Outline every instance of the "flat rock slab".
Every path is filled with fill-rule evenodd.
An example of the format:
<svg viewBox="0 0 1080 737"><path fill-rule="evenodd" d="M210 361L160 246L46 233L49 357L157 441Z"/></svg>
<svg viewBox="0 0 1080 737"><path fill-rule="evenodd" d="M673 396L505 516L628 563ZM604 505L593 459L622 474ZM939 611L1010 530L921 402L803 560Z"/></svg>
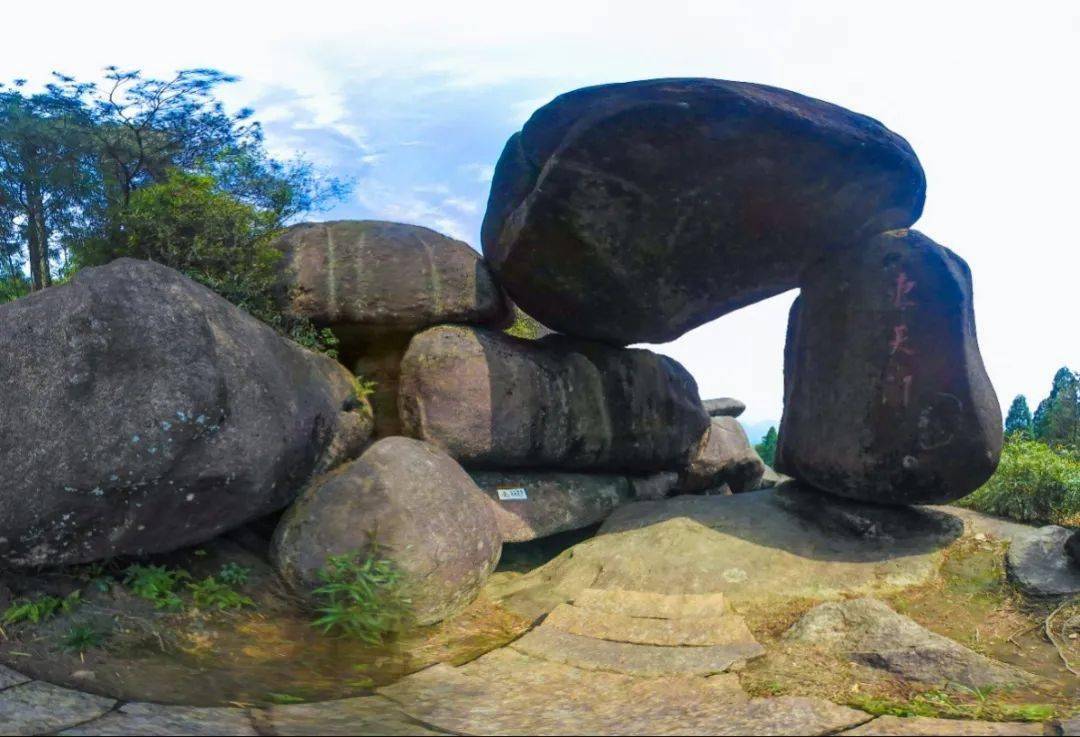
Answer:
<svg viewBox="0 0 1080 737"><path fill-rule="evenodd" d="M846 735L952 735L971 736L1044 735L1044 729L1042 723L970 721L921 717L908 717L882 716L856 728L842 733Z"/></svg>
<svg viewBox="0 0 1080 737"><path fill-rule="evenodd" d="M550 627L576 635L614 642L673 647L684 646L699 647L757 643L742 618L732 614L696 619L665 619L634 617L562 604L550 613L544 621L544 627Z"/></svg>
<svg viewBox="0 0 1080 737"><path fill-rule="evenodd" d="M393 702L381 696L365 696L317 703L274 706L256 718L263 734L308 736L361 735L439 735L445 733L420 723L409 717Z"/></svg>
<svg viewBox="0 0 1080 737"><path fill-rule="evenodd" d="M635 502L619 508L603 523L598 535L571 548L548 563L524 575L493 577L485 593L520 615L533 619L570 600L580 606L583 589L619 589L674 594L707 594L721 592L728 603L757 605L800 597L824 599L885 594L927 582L940 570L941 551L964 532L961 520L943 511L914 508L892 508L831 498L789 481L773 489L731 496L682 496L660 501Z"/></svg>
<svg viewBox="0 0 1080 737"><path fill-rule="evenodd" d="M703 594L665 594L617 589L585 589L576 596L574 602L576 606L602 612L640 618L661 618L665 619L715 617L725 613L723 593Z"/></svg>
<svg viewBox="0 0 1080 737"><path fill-rule="evenodd" d="M867 714L814 699L748 699L734 676L726 675L706 679L681 677L640 679L618 674L592 672L502 651L485 656L459 670L441 664L408 677L380 691L399 703L404 710L419 720L454 733L519 735L620 734L828 734L853 726L869 718Z"/></svg>
<svg viewBox="0 0 1080 737"><path fill-rule="evenodd" d="M509 646L516 650L534 657L570 665L587 670L613 672L643 677L653 677L677 675L700 676L722 673L737 663L765 654L765 649L755 642L737 643L721 646L697 647L666 647L605 641L568 633L555 628L543 626L533 630Z"/></svg>
<svg viewBox="0 0 1080 737"><path fill-rule="evenodd" d="M30 681L31 679L5 666L0 665L0 689L4 689Z"/></svg>
<svg viewBox="0 0 1080 737"><path fill-rule="evenodd" d="M842 653L848 658L891 673L906 680L935 684L958 683L970 688L1005 687L1033 682L1034 677L1024 671L986 657L923 627L909 618L897 613L880 601L866 598L839 602L829 602L814 607L785 634L785 639Z"/></svg>
<svg viewBox="0 0 1080 737"><path fill-rule="evenodd" d="M1006 558L1008 575L1019 587L1031 596L1050 597L1065 596L1080 592L1080 567L1074 564L1065 549L1065 544L1072 533L1070 529L1050 524L1015 538L1010 547Z"/></svg>
<svg viewBox="0 0 1080 737"><path fill-rule="evenodd" d="M246 709L234 708L206 708L145 703L129 703L99 718L59 733L63 735L223 735L257 735L251 716Z"/></svg>
<svg viewBox="0 0 1080 737"><path fill-rule="evenodd" d="M0 729L4 735L34 735L51 733L76 726L102 716L116 704L115 700L67 689L36 680L0 691Z"/></svg>

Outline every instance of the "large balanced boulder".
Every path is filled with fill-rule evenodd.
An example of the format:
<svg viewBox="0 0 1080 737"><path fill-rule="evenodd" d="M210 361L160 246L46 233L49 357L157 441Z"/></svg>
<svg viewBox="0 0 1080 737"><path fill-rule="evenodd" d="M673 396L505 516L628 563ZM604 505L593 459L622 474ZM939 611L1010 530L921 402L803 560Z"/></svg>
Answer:
<svg viewBox="0 0 1080 737"><path fill-rule="evenodd" d="M473 471L470 475L475 483L491 498L497 521L504 542L523 542L600 523L616 508L634 498L635 488L627 477L613 474L588 474L546 471Z"/></svg>
<svg viewBox="0 0 1080 737"><path fill-rule="evenodd" d="M873 119L803 95L767 86L710 79L660 79L584 88L562 95L535 112L520 132L510 138L497 164L482 232L483 253L502 285L525 311L559 332L621 344L671 341L688 330L741 307L798 286L799 274L811 261L881 232L910 225L921 215L925 192L924 172L908 143Z"/></svg>
<svg viewBox="0 0 1080 737"><path fill-rule="evenodd" d="M370 432L370 412L356 399L351 374L331 359L306 351L204 287L165 266L123 258L106 266L82 271L71 282L0 306L0 468L0 563L23 566L73 564L119 556L162 552L205 541L231 528L286 506L310 476L359 453Z"/></svg>
<svg viewBox="0 0 1080 737"><path fill-rule="evenodd" d="M475 597L500 558L502 540L490 502L456 462L429 444L403 437L391 437L377 441L361 457L312 484L290 508L276 529L271 551L281 576L302 595L321 585L319 574L330 556L361 555L373 550L393 563L402 575L403 594L410 601L416 625L434 624L466 607Z"/></svg>
<svg viewBox="0 0 1080 737"><path fill-rule="evenodd" d="M708 423L693 377L673 359L646 350L617 348L553 335L538 341L523 340L486 329L439 325L413 337L401 366L399 407L405 434L436 444L464 464L476 468L538 468L568 470L654 471L681 468Z"/></svg>
<svg viewBox="0 0 1080 737"><path fill-rule="evenodd" d="M915 231L899 230L876 236L841 257L819 263L804 275L801 294L793 307L785 352L785 407L779 437L777 470L829 492L857 499L898 504L943 503L960 498L980 486L996 469L1002 444L1002 422L999 404L982 362L976 338L970 271L963 259Z"/></svg>
<svg viewBox="0 0 1080 737"><path fill-rule="evenodd" d="M758 488L766 469L765 464L751 445L744 429L734 417L726 416L712 417L710 424L694 449L689 463L680 475L679 487L682 491L691 492L702 491L718 487L726 483L734 494Z"/></svg>

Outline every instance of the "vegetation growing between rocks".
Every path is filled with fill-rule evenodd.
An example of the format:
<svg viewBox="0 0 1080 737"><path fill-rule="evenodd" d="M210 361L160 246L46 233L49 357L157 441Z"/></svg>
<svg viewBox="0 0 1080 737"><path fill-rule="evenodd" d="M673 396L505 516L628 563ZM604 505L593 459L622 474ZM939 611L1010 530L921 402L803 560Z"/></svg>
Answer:
<svg viewBox="0 0 1080 737"><path fill-rule="evenodd" d="M321 616L313 622L313 626L322 630L324 634L332 634L355 639L373 645L378 645L403 628L409 612L409 602L401 593L402 575L391 561L379 556L376 548L367 554L350 554L329 557L318 575L323 584L312 593L318 603L317 610Z"/></svg>

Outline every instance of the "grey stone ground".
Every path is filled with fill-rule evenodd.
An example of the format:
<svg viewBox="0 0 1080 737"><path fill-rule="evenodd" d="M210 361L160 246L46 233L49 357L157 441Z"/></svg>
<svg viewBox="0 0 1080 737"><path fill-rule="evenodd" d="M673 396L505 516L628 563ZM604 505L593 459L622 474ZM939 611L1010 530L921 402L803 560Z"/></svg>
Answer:
<svg viewBox="0 0 1080 737"><path fill-rule="evenodd" d="M399 735L478 734L970 734L1075 734L1069 724L1013 724L877 717L820 699L803 697L752 698L742 690L732 670L764 652L737 615L728 612L721 594L663 596L615 590L588 590L521 639L458 668L440 664L404 678L373 695L326 702L261 708L202 708L121 702L28 679L0 665L0 735Z"/></svg>

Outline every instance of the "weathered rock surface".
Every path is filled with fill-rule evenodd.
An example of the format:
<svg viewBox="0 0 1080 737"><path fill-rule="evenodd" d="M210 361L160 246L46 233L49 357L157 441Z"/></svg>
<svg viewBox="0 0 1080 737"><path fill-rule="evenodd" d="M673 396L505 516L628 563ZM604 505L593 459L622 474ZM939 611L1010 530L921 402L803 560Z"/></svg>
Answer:
<svg viewBox="0 0 1080 737"><path fill-rule="evenodd" d="M552 335L539 341L520 340L500 333L476 328L437 326L414 336L401 366L399 407L405 434L436 444L465 465L482 468L527 467L566 470L654 471L680 468L708 424L693 378L680 364L665 356L638 349L621 349Z"/></svg>
<svg viewBox="0 0 1080 737"><path fill-rule="evenodd" d="M764 654L764 649L753 640L720 645L699 647L668 647L618 642L573 634L554 627L538 627L512 643L510 647L527 655L584 669L620 673L641 677L657 677L670 675L703 676L725 672L734 665Z"/></svg>
<svg viewBox="0 0 1080 737"><path fill-rule="evenodd" d="M703 405L710 417L718 417L722 416L737 417L741 415L746 409L746 405L741 401L734 398L727 397L703 400Z"/></svg>
<svg viewBox="0 0 1080 737"><path fill-rule="evenodd" d="M612 588L670 594L702 594L720 592L737 605L786 601L800 597L830 598L887 593L926 582L938 572L942 549L961 535L964 526L958 518L938 510L887 507L850 501L813 491L790 481L774 489L725 497L686 495L655 502L639 502L620 507L604 522L596 536L577 545L531 573L510 578L497 577L490 582L485 592L524 617L536 617L567 601L576 602L586 588Z"/></svg>
<svg viewBox="0 0 1080 737"><path fill-rule="evenodd" d="M643 476L632 476L628 477L635 500L658 500L666 498L676 492L678 484L679 474L673 471L665 471Z"/></svg>
<svg viewBox="0 0 1080 737"><path fill-rule="evenodd" d="M207 708L139 703L128 703L99 718L59 733L64 736L115 735L194 735L210 737L220 735L253 736L259 734L253 727L251 718L245 710L236 708Z"/></svg>
<svg viewBox="0 0 1080 737"><path fill-rule="evenodd" d="M353 335L340 349L338 359L369 387L371 392L368 398L373 412L373 437L380 438L401 435L402 431L398 408L398 394L400 375L400 365L412 335L408 333L385 333L369 335Z"/></svg>
<svg viewBox="0 0 1080 737"><path fill-rule="evenodd" d="M563 95L535 112L521 132L510 138L497 165L482 232L483 252L500 282L523 309L559 332L621 344L670 341L688 330L741 307L797 286L800 271L814 260L879 232L911 225L922 212L926 181L916 156L904 140L873 119L783 89L710 79L661 79L583 88Z"/></svg>
<svg viewBox="0 0 1080 737"><path fill-rule="evenodd" d="M104 714L116 703L111 699L58 687L47 683L32 681L0 691L0 733L7 735L33 735L50 734L91 720Z"/></svg>
<svg viewBox="0 0 1080 737"><path fill-rule="evenodd" d="M359 458L311 485L288 511L275 532L272 553L283 578L299 591L307 591L320 584L317 574L328 556L367 552L373 542L379 545L380 554L395 563L403 575L405 589L417 624L431 624L456 613L472 601L499 560L502 538L489 500L453 460L433 446L410 438L392 437L378 441Z"/></svg>
<svg viewBox="0 0 1080 737"><path fill-rule="evenodd" d="M503 542L523 542L565 531L577 529L601 522L615 509L633 498L633 492L628 478L619 475L516 471L474 471L469 474L478 487L490 497Z"/></svg>
<svg viewBox="0 0 1080 737"><path fill-rule="evenodd" d="M708 617L667 619L631 616L566 604L561 604L545 618L544 625L578 636L615 642L667 647L695 647L747 645L749 651L757 651L751 646L755 641L742 618L731 613Z"/></svg>
<svg viewBox="0 0 1080 737"><path fill-rule="evenodd" d="M560 734L728 734L832 734L868 720L868 715L818 699L791 697L772 699L749 699L733 675L721 675L708 678L669 677L644 679L610 672L588 671L529 656L503 648L456 669L441 665L414 674L380 691L400 704L404 711L419 720L457 734L555 735Z"/></svg>
<svg viewBox="0 0 1080 737"><path fill-rule="evenodd" d="M856 728L842 733L846 735L894 735L898 736L913 735L985 736L990 737L999 736L1042 735L1046 733L1042 724L1021 722L998 722L920 717L906 717L882 716Z"/></svg>
<svg viewBox="0 0 1080 737"><path fill-rule="evenodd" d="M734 417L720 416L714 417L692 453L690 462L680 475L679 489L686 492L703 491L726 483L734 494L758 488L765 471L765 465L751 445L744 429Z"/></svg>
<svg viewBox="0 0 1080 737"><path fill-rule="evenodd" d="M779 436L776 469L833 494L882 503L903 504L942 503L960 498L980 486L996 469L1002 444L1000 405L985 371L976 340L970 272L964 260L917 232L900 230L880 235L838 257L821 262L803 276L801 294L793 307L785 352L785 408Z"/></svg>
<svg viewBox="0 0 1080 737"><path fill-rule="evenodd" d="M205 288L170 269L154 263L122 259L103 267L81 271L70 283L0 306L0 386L5 402L0 417L0 464L6 471L0 490L0 561L19 566L70 564L126 555L166 551L208 540L231 528L286 506L310 476L359 453L370 432L370 414L355 398L351 374L331 359L306 351Z"/></svg>
<svg viewBox="0 0 1080 737"><path fill-rule="evenodd" d="M307 736L313 737L367 735L404 736L409 735L441 735L447 733L424 725L404 714L398 706L388 699L375 695L312 703L271 707L265 715L255 717L262 728L260 734Z"/></svg>
<svg viewBox="0 0 1080 737"><path fill-rule="evenodd" d="M1065 551L1067 555L1072 561L1073 566L1080 569L1080 530L1073 530L1065 543Z"/></svg>
<svg viewBox="0 0 1080 737"><path fill-rule="evenodd" d="M1029 595L1042 597L1063 596L1080 592L1080 567L1073 563L1066 551L1066 543L1072 533L1069 529L1049 524L1018 537L1012 541L1006 557L1008 577Z"/></svg>
<svg viewBox="0 0 1080 737"><path fill-rule="evenodd" d="M289 228L275 244L283 253L281 298L289 311L321 325L333 326L347 344L356 335L386 332L412 332L431 325L449 323L503 324L509 317L509 306L478 253L466 244L420 226L380 221L338 221L322 223L304 223Z"/></svg>
<svg viewBox="0 0 1080 737"><path fill-rule="evenodd" d="M689 594L667 594L611 588L600 589L588 588L578 593L573 600L575 605L589 610L617 616L654 619L710 619L723 615L725 611L725 601L722 593Z"/></svg>
<svg viewBox="0 0 1080 737"><path fill-rule="evenodd" d="M908 618L895 612L882 602L869 598L822 603L811 610L785 634L785 639L841 653L852 660L887 671L906 680L942 685L958 683L970 688L1005 687L1023 684L1031 681L1033 677L1015 668L983 656L945 637L935 634Z"/></svg>

